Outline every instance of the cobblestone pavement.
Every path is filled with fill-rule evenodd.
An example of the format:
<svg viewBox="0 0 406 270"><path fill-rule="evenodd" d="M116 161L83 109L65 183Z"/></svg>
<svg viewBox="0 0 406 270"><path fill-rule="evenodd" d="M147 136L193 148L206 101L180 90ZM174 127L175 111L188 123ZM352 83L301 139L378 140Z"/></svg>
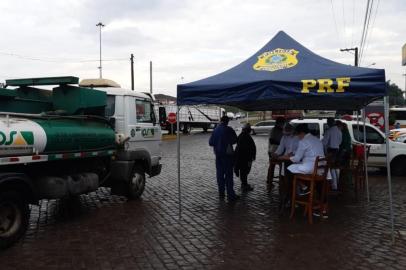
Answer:
<svg viewBox="0 0 406 270"><path fill-rule="evenodd" d="M39 207L33 205L29 229L24 238L11 248L0 253L0 269L220 269L406 269L406 194L406 179L397 178L393 180L396 221L396 243L392 244L389 232L387 192L386 178L375 171L371 176L371 200L369 204L362 200L356 203L352 192L331 201L331 212L328 220L309 225L300 214L291 220L286 216L278 217L278 197L275 191L270 194L266 192L264 181L266 174L266 136L255 136L259 153L248 180L256 187L254 191L242 196L241 200L234 204L219 201L215 181L214 160L211 150L207 145L209 134L196 133L182 137L182 219L178 220L176 154L176 141L163 142L163 171L161 175L147 180L147 187L142 199L138 201L127 201L124 197L110 196L107 188L70 201L42 201ZM240 192L238 184L235 189Z"/></svg>

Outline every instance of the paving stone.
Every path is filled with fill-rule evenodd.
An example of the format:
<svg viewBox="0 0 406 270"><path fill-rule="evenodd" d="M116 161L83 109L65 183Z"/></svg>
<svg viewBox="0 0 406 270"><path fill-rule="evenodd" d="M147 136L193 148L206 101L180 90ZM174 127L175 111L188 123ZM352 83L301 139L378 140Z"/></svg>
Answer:
<svg viewBox="0 0 406 270"><path fill-rule="evenodd" d="M287 214L279 217L277 187L270 193L266 192L267 152L267 136L254 136L258 151L249 179L255 190L247 194L242 194L240 201L234 204L219 201L216 187L214 158L211 150L207 145L210 134L194 133L181 139L182 215L179 219L176 161L176 141L163 141L163 169L161 175L148 179L145 193L140 201L128 201L123 197L109 195L109 189L102 188L95 192L68 200L42 200L39 206L32 206L29 228L22 240L12 247L0 253L1 270L18 269L196 269L406 269L406 260L404 256L406 248L406 238L400 233L396 235L396 242L392 243L389 231L387 182L385 176L375 169L370 171L371 202L367 203L365 199L355 200L353 191L349 190L337 199L332 199L329 219L321 222L316 219L314 225L309 225L300 213L291 221ZM393 179L395 222L395 229L400 232L406 232L406 213L405 209L406 177ZM236 191L240 193L239 179L235 179Z"/></svg>

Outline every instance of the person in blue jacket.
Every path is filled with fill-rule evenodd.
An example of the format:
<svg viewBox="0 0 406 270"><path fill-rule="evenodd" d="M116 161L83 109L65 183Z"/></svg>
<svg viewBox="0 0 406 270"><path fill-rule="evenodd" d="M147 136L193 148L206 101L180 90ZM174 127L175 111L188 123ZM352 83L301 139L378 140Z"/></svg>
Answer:
<svg viewBox="0 0 406 270"><path fill-rule="evenodd" d="M235 132L232 128L228 126L229 118L226 116L222 116L220 125L213 131L209 141L209 145L213 147L214 153L216 157L216 173L220 199L225 199L225 193L227 190L227 196L229 201L233 201L239 198L234 191L233 174L234 154L233 145L237 143L237 136Z"/></svg>

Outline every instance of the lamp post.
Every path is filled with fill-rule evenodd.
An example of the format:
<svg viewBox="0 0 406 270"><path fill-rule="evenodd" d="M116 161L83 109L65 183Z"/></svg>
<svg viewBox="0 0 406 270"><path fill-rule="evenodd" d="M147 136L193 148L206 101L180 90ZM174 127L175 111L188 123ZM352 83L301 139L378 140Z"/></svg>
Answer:
<svg viewBox="0 0 406 270"><path fill-rule="evenodd" d="M98 66L99 70L99 77L102 78L102 54L101 37L102 29L105 25L101 22L100 22L95 26L99 27L99 68Z"/></svg>

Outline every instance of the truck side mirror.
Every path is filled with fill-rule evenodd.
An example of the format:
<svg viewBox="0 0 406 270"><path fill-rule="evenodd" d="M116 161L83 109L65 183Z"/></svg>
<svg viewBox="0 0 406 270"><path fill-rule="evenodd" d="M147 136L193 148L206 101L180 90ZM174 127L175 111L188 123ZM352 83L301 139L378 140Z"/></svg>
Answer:
<svg viewBox="0 0 406 270"><path fill-rule="evenodd" d="M166 123L167 120L166 111L165 107L159 107L159 123L161 124Z"/></svg>
<svg viewBox="0 0 406 270"><path fill-rule="evenodd" d="M116 119L114 117L110 117L108 120L109 125L114 129L115 129L115 127Z"/></svg>

